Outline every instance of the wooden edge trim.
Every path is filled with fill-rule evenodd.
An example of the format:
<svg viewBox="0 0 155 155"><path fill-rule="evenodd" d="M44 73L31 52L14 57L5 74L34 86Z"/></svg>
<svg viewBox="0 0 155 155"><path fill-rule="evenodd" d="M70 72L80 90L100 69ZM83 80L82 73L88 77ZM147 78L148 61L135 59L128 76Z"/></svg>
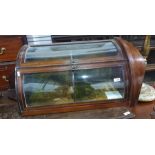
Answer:
<svg viewBox="0 0 155 155"><path fill-rule="evenodd" d="M145 70L145 65L146 67L144 59L136 47L132 46L134 45L120 38L115 39L117 40L117 41L121 46L124 52L126 52L126 55L129 62L129 67L131 75L131 79L130 82L131 80L130 93L131 94L130 97L131 101L130 106L135 106L133 105L137 104L140 91L142 83L144 78Z"/></svg>

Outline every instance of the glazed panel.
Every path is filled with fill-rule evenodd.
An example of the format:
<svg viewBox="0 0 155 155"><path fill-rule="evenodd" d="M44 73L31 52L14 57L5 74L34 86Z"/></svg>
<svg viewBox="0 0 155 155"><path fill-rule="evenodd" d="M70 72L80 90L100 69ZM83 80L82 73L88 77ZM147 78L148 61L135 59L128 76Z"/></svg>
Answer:
<svg viewBox="0 0 155 155"><path fill-rule="evenodd" d="M102 41L100 42L94 42L82 44L83 43L66 44L58 45L40 46L32 46L28 48L25 57L25 63L28 62L37 61L58 60L56 61L65 60L69 60L70 63L73 59L88 59L104 57L117 56L118 54L118 50L115 44L111 41Z"/></svg>
<svg viewBox="0 0 155 155"><path fill-rule="evenodd" d="M75 104L80 102L84 103L96 101L113 100L120 99L124 99L125 93L125 84L122 67L103 67L105 68L86 69L80 70L64 71L58 72L42 73L24 74L23 87L23 88L25 99L27 106L37 106L54 105Z"/></svg>
<svg viewBox="0 0 155 155"><path fill-rule="evenodd" d="M102 68L83 70L79 70L75 71L74 75L75 85L74 91L75 89L75 102L97 101L104 100L123 99L125 95L125 84L123 75L122 71L123 71L122 67L114 67L110 68L108 67L106 68Z"/></svg>
<svg viewBox="0 0 155 155"><path fill-rule="evenodd" d="M54 105L58 105L60 104L73 103L74 101L72 93L73 95L72 85L73 87L72 80L72 74L69 70L65 72L46 73L42 73L28 74L24 75L24 79L23 84L24 93L27 105L28 106L35 106Z"/></svg>

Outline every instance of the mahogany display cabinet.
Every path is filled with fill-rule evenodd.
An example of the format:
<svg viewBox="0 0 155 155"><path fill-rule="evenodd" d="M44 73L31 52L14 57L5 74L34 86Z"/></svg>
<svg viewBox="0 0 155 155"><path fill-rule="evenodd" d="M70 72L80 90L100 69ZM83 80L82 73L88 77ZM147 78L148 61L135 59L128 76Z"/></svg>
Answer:
<svg viewBox="0 0 155 155"><path fill-rule="evenodd" d="M57 43L49 45L41 45L29 46L27 45L23 46L18 55L16 69L16 89L20 111L23 116L62 112L103 108L117 107L122 106L134 106L137 102L145 71L145 66L144 59L136 48L130 43L120 38L117 38L112 40L88 41L65 43Z"/></svg>

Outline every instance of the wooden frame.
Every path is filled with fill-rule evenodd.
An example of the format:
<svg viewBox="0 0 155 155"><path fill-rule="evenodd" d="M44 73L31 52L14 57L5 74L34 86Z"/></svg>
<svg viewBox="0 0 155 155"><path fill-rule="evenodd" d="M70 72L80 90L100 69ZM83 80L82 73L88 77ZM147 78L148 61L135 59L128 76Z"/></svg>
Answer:
<svg viewBox="0 0 155 155"><path fill-rule="evenodd" d="M52 113L62 112L66 112L80 110L84 110L101 108L105 108L121 106L133 106L137 103L140 90L145 70L145 66L143 58L140 54L138 50L131 44L119 38L112 41L117 47L118 51L119 51L117 56L105 57L97 59L85 60L79 62L79 70L82 69L105 68L103 67L123 67L123 71L125 83L125 98L122 100L99 101L80 103L75 104L55 105L35 107L28 107L26 103L24 94L23 89L23 75L26 74L44 72L53 72L58 71L72 70L71 65L70 65L63 61L59 62L47 61L34 63L32 62L25 62L25 55L29 46L24 46L21 50L18 56L16 68L16 88L20 110L20 111L23 116L30 115L34 115ZM50 46L66 44L75 44L84 43L82 44L93 42L104 42L102 41L88 41L90 42L62 43L58 43Z"/></svg>

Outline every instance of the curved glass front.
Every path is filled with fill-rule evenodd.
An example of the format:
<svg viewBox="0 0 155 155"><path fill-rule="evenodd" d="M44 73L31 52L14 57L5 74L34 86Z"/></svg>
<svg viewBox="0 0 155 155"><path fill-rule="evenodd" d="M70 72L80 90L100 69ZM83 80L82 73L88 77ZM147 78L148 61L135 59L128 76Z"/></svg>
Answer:
<svg viewBox="0 0 155 155"><path fill-rule="evenodd" d="M27 106L35 106L56 105L70 104L83 103L97 101L103 101L119 99L124 99L125 97L125 83L123 73L123 68L121 67L108 67L104 68L86 69L81 70L65 71L58 72L42 73L24 74L23 81L23 88L25 99Z"/></svg>
<svg viewBox="0 0 155 155"><path fill-rule="evenodd" d="M118 54L118 50L115 44L111 41L102 41L98 42L80 43L61 44L57 45L39 46L30 46L27 50L25 57L25 62L39 61L56 60L54 61L61 60L67 60L71 61L75 59L92 58L98 58L110 56L115 56Z"/></svg>

